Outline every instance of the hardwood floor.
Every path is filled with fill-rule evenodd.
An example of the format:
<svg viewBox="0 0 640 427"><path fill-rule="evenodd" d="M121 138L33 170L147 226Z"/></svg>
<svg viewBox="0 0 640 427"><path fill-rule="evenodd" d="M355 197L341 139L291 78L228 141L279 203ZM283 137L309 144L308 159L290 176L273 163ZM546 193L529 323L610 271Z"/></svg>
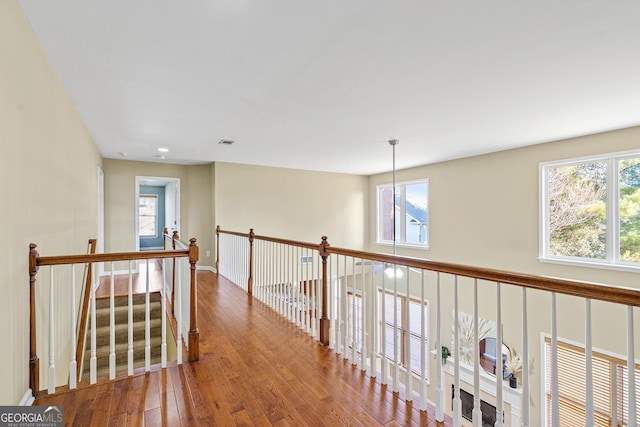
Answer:
<svg viewBox="0 0 640 427"><path fill-rule="evenodd" d="M181 365L171 364L165 371L155 366L149 374L139 371L132 377L119 377L110 383L103 379L97 386L81 385L78 390L47 396L43 390L34 405L64 405L65 425L118 426L190 426L194 425L243 426L331 426L338 425L361 426L428 426L445 425L436 422L433 411L422 412L395 393L315 341L288 321L223 278L208 272L198 272L199 302L200 361Z"/></svg>

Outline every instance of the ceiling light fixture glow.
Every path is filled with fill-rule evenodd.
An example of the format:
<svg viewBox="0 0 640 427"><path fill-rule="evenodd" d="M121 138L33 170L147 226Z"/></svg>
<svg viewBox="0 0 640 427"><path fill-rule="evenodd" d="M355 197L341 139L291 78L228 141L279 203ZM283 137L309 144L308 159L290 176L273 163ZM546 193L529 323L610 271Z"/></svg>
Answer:
<svg viewBox="0 0 640 427"><path fill-rule="evenodd" d="M160 152L166 153L170 150L168 148L164 148L160 147L162 148L158 148L159 153Z"/></svg>

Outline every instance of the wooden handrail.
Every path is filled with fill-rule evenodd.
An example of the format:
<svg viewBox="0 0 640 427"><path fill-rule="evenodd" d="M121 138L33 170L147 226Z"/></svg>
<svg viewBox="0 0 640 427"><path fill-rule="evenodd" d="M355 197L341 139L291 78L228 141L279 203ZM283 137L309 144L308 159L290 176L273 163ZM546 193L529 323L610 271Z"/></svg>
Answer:
<svg viewBox="0 0 640 427"><path fill-rule="evenodd" d="M77 336L76 354L77 368L76 378L80 378L85 347L85 340L87 328L89 303L90 299L93 267L92 263L87 263L87 275L83 290L81 312ZM96 246L96 239L89 239L89 254L95 254Z"/></svg>
<svg viewBox="0 0 640 427"><path fill-rule="evenodd" d="M640 307L640 290L626 287L614 286L549 277L531 275L501 270L434 261L423 259L334 247L329 245L325 249L327 255L334 254L366 259L386 264L398 265L484 280L499 283L512 285L545 291L609 302L636 307ZM254 239L267 241L314 249L322 248L323 242L319 245L305 242L254 235ZM230 232L217 228L218 233L249 237L247 233Z"/></svg>
<svg viewBox="0 0 640 427"><path fill-rule="evenodd" d="M164 258L181 257L189 255L189 250L177 250L173 251L156 251L134 252L123 252L113 253L77 255L48 256L44 257L37 257L37 266L59 265L94 262L125 261L136 260Z"/></svg>

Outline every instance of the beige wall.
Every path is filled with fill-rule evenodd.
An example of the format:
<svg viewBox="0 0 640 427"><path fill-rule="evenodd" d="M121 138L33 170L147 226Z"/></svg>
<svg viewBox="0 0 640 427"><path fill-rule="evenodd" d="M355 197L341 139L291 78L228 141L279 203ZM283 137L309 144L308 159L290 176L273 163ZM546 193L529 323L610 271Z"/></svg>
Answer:
<svg viewBox="0 0 640 427"><path fill-rule="evenodd" d="M331 245L358 249L362 248L366 239L368 216L367 178L361 176L225 163L215 163L215 222L226 230L247 232L253 227L256 234L319 243L323 235L327 235Z"/></svg>
<svg viewBox="0 0 640 427"><path fill-rule="evenodd" d="M640 127L629 129L589 136L399 171L397 175L398 182L428 177L430 194L430 248L426 250L398 250L399 254L441 261L496 268L526 273L640 288L638 273L543 263L538 260L539 211L538 171L540 162L630 150L640 148ZM550 294L529 291L529 323L530 355L533 365L532 389L534 425L539 425L540 403L540 376L542 369L539 344L541 333L550 333ZM594 346L619 354L626 354L625 339L625 309L602 303L594 303ZM559 336L584 343L584 301L575 298L558 297ZM521 352L521 292L503 285L503 319L505 343ZM480 283L480 317L495 320L495 284ZM444 344L449 345L452 302L452 281L443 277ZM369 177L369 212L375 212L376 185L392 182L390 173ZM472 282L460 280L461 310L472 314ZM369 229L370 251L389 251L388 247L376 245L375 220L373 216ZM435 300L434 279L429 282L428 299ZM640 330L640 319L636 312L635 331ZM640 340L636 340L636 355L640 353ZM402 151L401 146L396 156L411 155ZM435 337L435 331L432 327L430 336Z"/></svg>
<svg viewBox="0 0 640 427"><path fill-rule="evenodd" d="M28 244L37 243L41 255L80 253L86 250L87 240L97 234L97 180L101 159L93 142L45 54L15 0L2 0L0 5L0 142L3 151L0 160L0 178L3 202L0 211L4 242L0 247L0 314L3 327L3 349L0 353L0 405L16 405L28 389L29 331ZM40 309L37 314L39 330L43 332L43 320L47 315L48 288L47 283L48 269L42 268L38 278L37 292ZM46 386L47 346L46 334L37 335L41 369L41 386ZM69 288L60 287L55 296L62 311L68 310ZM61 333L58 354L63 356L65 351L60 344L68 341L69 334Z"/></svg>
<svg viewBox="0 0 640 427"><path fill-rule="evenodd" d="M215 228L211 219L212 194L211 181L212 165L203 165L191 166L104 159L105 185L105 252L135 251L135 190L136 176L145 177L176 178L180 179L180 211L181 223L178 227L181 239L186 242L193 236L197 239L200 250L199 266L213 266L213 256L206 257L206 251L213 252L212 245Z"/></svg>

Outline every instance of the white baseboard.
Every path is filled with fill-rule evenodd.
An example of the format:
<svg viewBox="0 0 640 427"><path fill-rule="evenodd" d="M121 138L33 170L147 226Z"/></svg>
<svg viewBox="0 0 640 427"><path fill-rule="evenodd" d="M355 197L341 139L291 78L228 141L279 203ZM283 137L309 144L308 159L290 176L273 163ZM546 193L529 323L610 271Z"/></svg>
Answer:
<svg viewBox="0 0 640 427"><path fill-rule="evenodd" d="M32 391L29 387L22 398L19 403L18 406L31 406L35 400L32 394Z"/></svg>
<svg viewBox="0 0 640 427"><path fill-rule="evenodd" d="M215 273L216 273L216 271L214 267L210 266L196 266L196 270L205 271L209 271Z"/></svg>

